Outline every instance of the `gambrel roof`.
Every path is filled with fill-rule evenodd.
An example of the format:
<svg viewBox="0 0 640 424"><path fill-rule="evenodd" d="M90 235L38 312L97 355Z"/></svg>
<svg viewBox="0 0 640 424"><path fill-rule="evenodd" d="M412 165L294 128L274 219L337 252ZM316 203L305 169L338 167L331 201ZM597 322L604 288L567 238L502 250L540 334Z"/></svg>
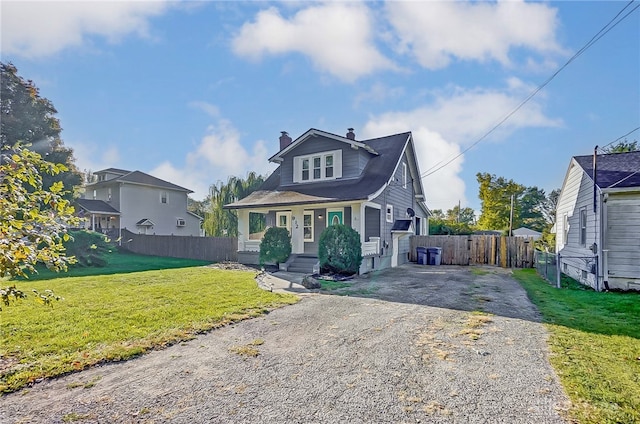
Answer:
<svg viewBox="0 0 640 424"><path fill-rule="evenodd" d="M633 152L617 153L597 155L596 160L596 183L601 189L616 188L627 188L640 187L640 150ZM591 179L593 179L593 155L587 155L583 156L574 156L574 159Z"/></svg>

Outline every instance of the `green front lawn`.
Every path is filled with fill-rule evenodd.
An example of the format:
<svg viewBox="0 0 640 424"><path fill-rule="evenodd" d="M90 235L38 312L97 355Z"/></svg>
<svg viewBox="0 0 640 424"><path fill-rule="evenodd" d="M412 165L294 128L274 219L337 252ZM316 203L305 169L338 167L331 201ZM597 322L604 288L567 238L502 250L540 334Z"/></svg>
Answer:
<svg viewBox="0 0 640 424"><path fill-rule="evenodd" d="M565 284L563 289L557 289L539 277L533 269L514 270L514 276L526 290L529 297L541 312L550 334L551 361L572 403L571 416L583 424L626 423L640 423L640 293L600 293L586 289L578 284Z"/></svg>
<svg viewBox="0 0 640 424"><path fill-rule="evenodd" d="M51 271L42 266L37 267L38 273L29 275L29 280L47 280L55 278L82 276L104 275L125 273L165 269L182 268L206 265L212 262L199 260L141 255L125 252L120 252L114 249L112 252L106 253L102 256L107 264L103 267L92 266L88 267L84 267L77 265L70 266L67 272L57 272Z"/></svg>
<svg viewBox="0 0 640 424"><path fill-rule="evenodd" d="M116 361L130 358L150 350L193 338L198 333L238 320L259 315L271 309L296 302L298 298L292 295L267 292L257 288L253 272L220 270L204 267L199 267L96 276L65 278L43 281L15 281L17 287L29 294L29 298L3 308L0 317L1 336L0 355L3 365L0 375L0 392L14 391L39 378L56 376L106 361ZM33 302L32 289L40 291L50 289L64 298L49 308Z"/></svg>

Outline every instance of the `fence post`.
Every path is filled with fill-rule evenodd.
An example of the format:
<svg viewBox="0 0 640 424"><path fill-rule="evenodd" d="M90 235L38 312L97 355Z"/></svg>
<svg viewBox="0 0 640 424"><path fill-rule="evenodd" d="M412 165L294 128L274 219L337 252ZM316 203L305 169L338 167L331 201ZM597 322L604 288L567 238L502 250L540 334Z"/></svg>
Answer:
<svg viewBox="0 0 640 424"><path fill-rule="evenodd" d="M556 286L557 288L561 288L561 274L560 267L561 255L558 251L556 261Z"/></svg>

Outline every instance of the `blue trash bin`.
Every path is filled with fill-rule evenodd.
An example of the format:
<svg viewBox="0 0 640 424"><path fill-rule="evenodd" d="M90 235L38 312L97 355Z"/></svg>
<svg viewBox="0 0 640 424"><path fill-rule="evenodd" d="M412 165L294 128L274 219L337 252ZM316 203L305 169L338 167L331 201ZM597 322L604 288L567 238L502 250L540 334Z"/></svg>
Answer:
<svg viewBox="0 0 640 424"><path fill-rule="evenodd" d="M416 248L417 258L417 264L422 265L427 265L427 248L423 247L418 247Z"/></svg>
<svg viewBox="0 0 640 424"><path fill-rule="evenodd" d="M427 248L427 264L436 266L441 264L441 258L442 248L438 247L431 247Z"/></svg>

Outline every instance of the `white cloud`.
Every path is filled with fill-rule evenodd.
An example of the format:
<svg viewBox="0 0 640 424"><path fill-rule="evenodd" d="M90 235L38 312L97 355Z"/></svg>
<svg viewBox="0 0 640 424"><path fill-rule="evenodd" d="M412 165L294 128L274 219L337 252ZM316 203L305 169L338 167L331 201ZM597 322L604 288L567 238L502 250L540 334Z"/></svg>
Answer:
<svg viewBox="0 0 640 424"><path fill-rule="evenodd" d="M236 128L226 119L218 118L215 123L209 126L206 133L195 150L187 154L184 168L180 168L169 161L165 161L149 172L153 175L190 189L194 191L192 197L199 200L204 199L208 194L210 185L214 184L220 181L226 182L229 176L245 177L248 172L254 171L262 175L272 172L275 166L268 162L268 151L264 140L256 140L248 150L242 142L240 135ZM213 110L217 111L214 105L203 103L196 103L206 114Z"/></svg>
<svg viewBox="0 0 640 424"><path fill-rule="evenodd" d="M69 47L81 46L92 36L104 37L110 42L116 42L122 37L132 33L142 37L148 36L148 18L162 14L170 4L160 1L115 1L107 2L85 1L55 1L25 2L10 1L2 3L2 40L1 44L3 53L32 58L51 56Z"/></svg>
<svg viewBox="0 0 640 424"><path fill-rule="evenodd" d="M428 174L451 160L449 164L423 179L427 204L432 209L449 209L460 202L464 208L469 203L465 196L465 185L460 175L464 161L464 155L457 157L463 150L481 137L524 98L523 92L528 93L531 87L516 79L510 79L504 91L484 89L465 89L458 87L452 87L446 92L437 94L434 102L430 105L412 110L390 112L371 117L364 127L363 138L376 137L410 130L413 134L419 165L423 174ZM562 121L548 117L543 113L543 106L539 100L530 102L503 125L498 133L488 139L494 141L503 139L519 129L529 127L553 127L562 125Z"/></svg>
<svg viewBox="0 0 640 424"><path fill-rule="evenodd" d="M119 167L121 160L120 152L117 147L113 145L101 146L97 144L89 142L77 142L65 140L65 145L73 149L73 155L75 159L75 166L81 171L90 171L94 172L111 167Z"/></svg>
<svg viewBox="0 0 640 424"><path fill-rule="evenodd" d="M404 87L389 87L383 83L379 82L375 82L368 90L360 93L355 97L354 105L357 109L361 104L377 103L381 103L386 100L398 98L404 95L405 91Z"/></svg>
<svg viewBox="0 0 640 424"><path fill-rule="evenodd" d="M446 67L453 58L478 61L495 60L505 65L510 65L509 53L512 49L524 47L539 53L559 53L563 51L555 40L555 32L558 25L557 10L544 3L526 3L522 1L470 2L463 1L399 2L387 2L386 9L387 15L399 38L398 52L403 53L410 52L424 68L437 69Z"/></svg>
<svg viewBox="0 0 640 424"><path fill-rule="evenodd" d="M308 56L317 68L346 81L352 81L360 77L381 69L393 69L394 65L377 50L374 44L374 22L372 14L365 5L358 3L339 3L335 2L308 7L299 11L290 19L283 18L277 9L272 7L258 13L254 22L244 24L232 42L233 51L240 56L258 61L265 54L275 55L296 52Z"/></svg>

